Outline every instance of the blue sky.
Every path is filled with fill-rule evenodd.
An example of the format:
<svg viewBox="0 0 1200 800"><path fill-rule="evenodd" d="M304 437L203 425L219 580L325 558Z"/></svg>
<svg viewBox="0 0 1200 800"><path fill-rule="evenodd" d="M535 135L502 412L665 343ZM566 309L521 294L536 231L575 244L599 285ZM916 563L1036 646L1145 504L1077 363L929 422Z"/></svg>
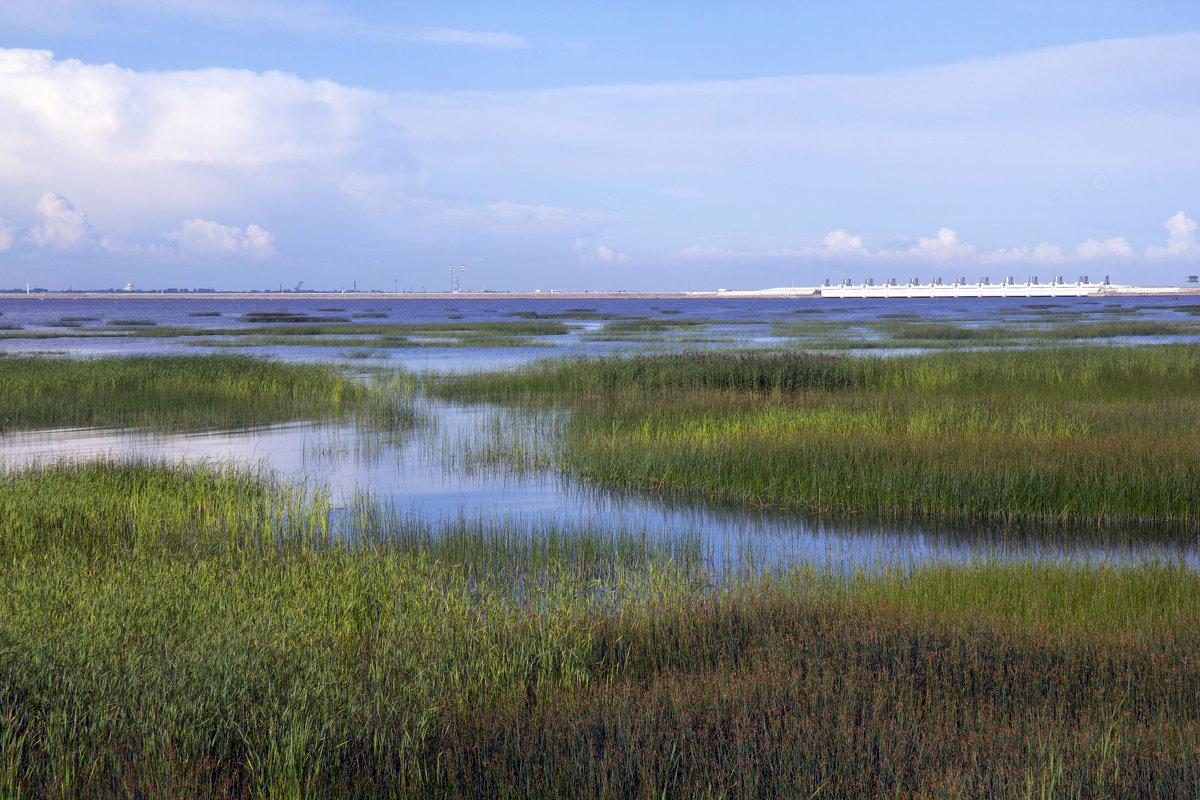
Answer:
<svg viewBox="0 0 1200 800"><path fill-rule="evenodd" d="M285 3L272 0L0 0L0 289L32 283L48 288L159 287L267 288L284 286L441 289L448 264L466 264L473 289L666 290L816 285L827 279L1110 275L1119 282L1174 286L1200 270L1200 90L1200 4L1182 2L998 3L575 3Z"/></svg>

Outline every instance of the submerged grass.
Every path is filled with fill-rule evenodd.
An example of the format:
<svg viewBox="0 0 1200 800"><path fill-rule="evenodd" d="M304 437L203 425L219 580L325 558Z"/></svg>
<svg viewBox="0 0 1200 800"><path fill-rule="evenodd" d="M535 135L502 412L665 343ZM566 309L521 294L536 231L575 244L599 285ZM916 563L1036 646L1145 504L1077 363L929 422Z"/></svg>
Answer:
<svg viewBox="0 0 1200 800"><path fill-rule="evenodd" d="M952 352L886 359L857 359L799 354L734 355L707 353L577 361L552 361L509 372L430 378L430 391L453 397L527 403L559 402L572 408L562 467L603 486L702 498L721 503L884 518L1055 525L1140 523L1191 537L1200 526L1200 347L1176 345L1135 348L1096 347L1005 352Z"/></svg>
<svg viewBox="0 0 1200 800"><path fill-rule="evenodd" d="M7 797L583 797L1192 797L1200 779L1200 721L1194 699L1200 691L1200 579L1191 571L1168 565L1107 568L986 564L845 576L783 565L767 573L712 576L697 542L664 544L608 530L523 529L479 519L434 527L366 501L330 522L323 497L238 469L109 463L0 472L0 749L0 795Z"/></svg>

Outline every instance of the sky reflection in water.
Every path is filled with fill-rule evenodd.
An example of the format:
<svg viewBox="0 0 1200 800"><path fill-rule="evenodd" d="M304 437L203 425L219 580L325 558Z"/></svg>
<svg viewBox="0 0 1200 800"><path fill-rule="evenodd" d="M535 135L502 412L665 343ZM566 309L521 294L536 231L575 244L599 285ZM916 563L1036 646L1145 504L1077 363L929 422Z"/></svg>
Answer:
<svg viewBox="0 0 1200 800"><path fill-rule="evenodd" d="M259 467L327 490L335 507L344 509L362 494L391 506L396 512L429 520L482 519L511 521L532 529L545 522L638 532L667 539L702 532L717 564L739 563L749 557L767 563L793 559L847 568L964 560L985 556L1026 560L1130 561L1151 558L1200 565L1197 547L1174 544L1131 544L1114 535L1081 543L1034 537L1015 541L989 529L955 530L842 523L770 513L711 508L644 495L616 494L563 478L548 469L526 471L463 466L463 444L478 443L499 425L519 424L518 413L484 406L463 406L430 403L423 407L435 422L431 427L395 434L357 429L353 423L291 423L230 431L164 433L124 429L62 429L11 433L0 436L0 465L12 468L64 459L130 458L179 463L203 460Z"/></svg>
<svg viewBox="0 0 1200 800"><path fill-rule="evenodd" d="M757 559L796 558L831 565L907 564L978 557L1120 560L1155 558L1200 565L1198 543L1130 544L1117 531L1081 537L1014 536L990 529L940 530L850 523L741 510L720 510L643 495L617 495L559 477L551 468L521 471L474 468L462 445L483 446L496 430L534 424L528 417L493 407L426 403L430 426L394 434L358 430L350 423L293 423L237 430L190 433L77 429L0 434L0 463L10 468L40 461L109 457L173 462L199 460L262 466L290 479L306 480L327 488L335 504L343 507L363 492L399 511L431 520L464 518L515 521L533 527L543 522L628 530L666 537L702 532L718 561L737 561L752 552ZM881 301L730 299L510 299L484 295L447 299L313 299L300 295L285 300L148 297L104 299L14 299L0 301L0 320L15 330L47 334L64 331L59 320L78 316L97 328L122 317L152 320L159 326L231 329L250 324L241 318L249 312L290 310L318 316L337 314L357 321L418 323L516 321L530 314L605 315L664 321L702 319L710 323L623 341L596 341L603 319L567 319L569 334L530 338L549 347L425 347L370 350L356 362L437 371L504 368L549 356L590 356L687 347L744 346L776 347L789 342L772 324L796 325L814 319L843 325L841 334L891 318L905 317L973 326L984 322L1038 324L1045 314L1067 318L1191 320L1198 308L1186 298L1029 300L1025 298ZM209 337L85 338L5 339L0 349L11 353L52 351L77 356L228 352L304 361L339 361L347 355L341 348L316 346L212 347ZM866 356L895 355L909 350L861 351ZM195 311L220 313L198 318Z"/></svg>

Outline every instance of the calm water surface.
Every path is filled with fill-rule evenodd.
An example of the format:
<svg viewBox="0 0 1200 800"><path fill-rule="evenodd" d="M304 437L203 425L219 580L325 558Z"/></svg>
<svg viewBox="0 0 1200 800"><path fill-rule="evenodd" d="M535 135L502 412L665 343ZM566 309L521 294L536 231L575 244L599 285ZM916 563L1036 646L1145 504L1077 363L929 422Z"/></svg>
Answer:
<svg viewBox="0 0 1200 800"><path fill-rule="evenodd" d="M1198 543L1134 544L1115 530L1089 538L1086 544L1035 537L1015 541L997 531L856 526L811 519L668 503L661 498L612 494L559 477L550 465L477 459L479 452L552 436L553 421L487 406L465 406L429 402L422 405L429 424L395 434L360 430L351 423L293 423L227 431L159 433L140 430L62 429L0 434L0 464L9 468L61 459L138 458L171 462L203 460L256 466L327 488L335 505L345 507L362 493L424 519L504 519L533 527L545 522L625 529L666 537L701 531L719 560L795 558L823 564L852 566L965 560L984 555L1020 559L1134 560L1155 558L1200 565ZM564 300L502 301L498 299L354 301L177 299L168 297L107 300L0 300L0 323L20 330L54 332L63 317L152 320L161 326L235 327L247 311L286 309L319 315L386 314L368 321L441 322L454 313L471 322L532 310L546 315L580 308L632 317L679 311L678 317L717 321L706 332L717 330L734 344L776 346L782 341L767 334L771 320L807 316L803 309L866 323L899 312L968 323L1022 312L1032 299L864 301L806 300ZM604 322L584 319L568 335L551 337L554 347L436 348L373 351L370 361L438 371L503 367L550 355L587 355L688 346L687 337L674 331L654 342L595 342L588 339ZM125 355L154 353L251 352L283 359L340 360L338 350L325 347L226 348L194 345L178 339L74 337L1 340L0 347L9 352L64 352L74 356ZM1112 314L1177 320L1192 311L1187 303L1156 297L1150 309L1146 300L1104 301ZM1097 301L1067 299L1054 304L1076 314L1098 310ZM220 317L194 317L193 312L219 310Z"/></svg>

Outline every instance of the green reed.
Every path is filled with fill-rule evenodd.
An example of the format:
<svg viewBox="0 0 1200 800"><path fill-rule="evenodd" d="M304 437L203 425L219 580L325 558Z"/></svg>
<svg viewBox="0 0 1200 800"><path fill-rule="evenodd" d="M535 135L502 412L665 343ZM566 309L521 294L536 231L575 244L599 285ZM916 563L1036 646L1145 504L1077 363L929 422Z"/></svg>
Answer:
<svg viewBox="0 0 1200 800"><path fill-rule="evenodd" d="M928 322L891 320L875 323L872 327L897 341L909 343L949 341L982 345L1009 345L1032 341L1081 340L1121 337L1164 337L1195 336L1200 334L1200 325L1190 321L1166 320L1089 320L1085 312L1073 313L1056 312L1039 317L1047 324L997 324L993 321L971 327L954 322Z"/></svg>
<svg viewBox="0 0 1200 800"><path fill-rule="evenodd" d="M549 361L507 372L428 379L430 391L460 398L565 404L572 409L560 467L604 486L685 496L754 507L772 506L822 514L1064 525L1115 523L1164 524L1174 531L1194 531L1200 523L1200 394L1200 347L1174 345L1136 348L1100 347L1037 349L1009 352L954 352L888 359L855 359L799 354L689 354L581 361Z"/></svg>
<svg viewBox="0 0 1200 800"><path fill-rule="evenodd" d="M397 399L324 365L286 363L227 356L106 358L81 360L39 357L11 357L0 360L0 430L75 425L145 425L187 428L242 425L321 416L357 410L380 416L404 416Z"/></svg>
<svg viewBox="0 0 1200 800"><path fill-rule="evenodd" d="M264 335L244 335L224 337L206 337L187 340L185 344L203 347L368 347L392 349L411 348L490 347L532 348L553 346L547 342L537 339L531 340L522 336L509 336L492 334L485 332L466 332L445 337L438 336L412 337L390 335L374 337L361 336L303 335L272 336Z"/></svg>
<svg viewBox="0 0 1200 800"><path fill-rule="evenodd" d="M570 332L570 326L558 321L502 321L418 323L331 321L326 317L273 317L271 324L253 324L223 327L179 326L164 326L157 329L137 329L133 327L123 332L127 335L155 338L264 336L279 337L364 336L387 336L428 337L489 336L516 337L560 335ZM265 318L257 317L247 320L251 322L263 322ZM87 328L83 330L99 332L103 329Z"/></svg>
<svg viewBox="0 0 1200 800"><path fill-rule="evenodd" d="M1013 797L1053 785L1057 797L1190 797L1200 776L1196 754L1200 581L1192 571L1162 563L1120 568L986 563L844 576L789 566L713 580L698 542L661 543L614 531L523 527L481 518L434 526L363 499L344 516L331 519L321 494L277 483L269 476L224 468L98 464L20 470L0 480L0 693L0 791L6 797L736 797Z"/></svg>

